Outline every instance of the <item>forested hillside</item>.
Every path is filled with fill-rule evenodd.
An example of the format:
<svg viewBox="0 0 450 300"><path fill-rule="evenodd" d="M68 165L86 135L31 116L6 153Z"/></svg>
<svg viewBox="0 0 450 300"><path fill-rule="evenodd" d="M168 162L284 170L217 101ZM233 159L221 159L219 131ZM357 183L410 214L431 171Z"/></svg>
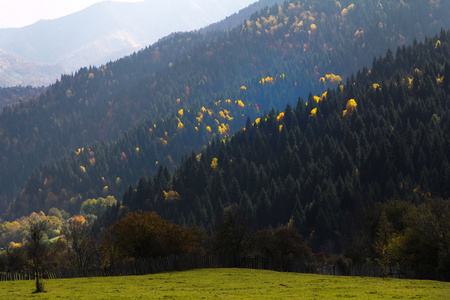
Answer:
<svg viewBox="0 0 450 300"><path fill-rule="evenodd" d="M130 188L123 198L122 209L117 206L101 219L100 225L105 226L119 218L118 212L140 210L155 211L162 216L181 225L198 224L213 233L225 210L235 206L244 213L254 229L284 226L291 221L307 239L314 252L323 251L328 255L345 251L353 259L370 259L413 267L420 276L432 278L448 270L450 259L448 246L450 229L450 211L449 198L450 154L449 150L450 132L450 32L443 32L439 35L408 47L400 47L394 55L389 49L385 57L373 60L372 69L364 68L335 89L329 89L322 94L299 100L294 108L289 105L281 112L273 110L254 121L248 120L245 128L237 133L228 141L215 140L198 155L194 153L185 157L174 173L160 171L154 178L141 178L136 189Z"/></svg>
<svg viewBox="0 0 450 300"><path fill-rule="evenodd" d="M244 21L249 19L256 11L260 11L265 8L267 10L268 7L272 7L273 5L277 4L281 6L285 0L260 0L255 2L247 7L232 15L228 16L223 20L212 24L199 30L199 32L205 33L209 31L222 31L231 29L241 25Z"/></svg>
<svg viewBox="0 0 450 300"><path fill-rule="evenodd" d="M81 198L104 195L104 187L119 178L127 178L122 187L135 183L139 176L153 174L158 168L156 161L168 161L166 153L174 153L171 157L175 164L180 160L179 150L149 152L148 165L140 164L138 169L128 165L122 168L117 165L111 166L95 156L95 165L103 165L112 172L98 171L93 186L85 181L81 184L70 174L70 185L49 188L50 179L60 177L53 173L45 173L50 169L61 169L58 165L54 168L44 164L77 151L95 142L116 140L131 127L145 128L147 144L141 145L128 140L126 147L116 148L117 158L105 158L125 164L119 157L123 154L131 156L131 149L150 147L158 142L150 138L149 125L156 124L169 117L175 124L178 110L192 111L191 119L199 116L202 107L212 109L215 102L229 100L234 104L239 100L247 107L252 104L244 113L254 119L263 111L285 108L287 102L296 102L298 95L306 98L310 90L314 94L336 87L358 68L369 64L389 47L393 49L417 39L422 40L425 35L439 32L441 27L448 28L450 3L433 1L380 1L376 3L364 1L325 1L310 0L285 2L282 6L273 6L255 14L246 22L235 29L223 32L176 34L124 59L96 68L84 68L72 75L64 76L41 96L4 110L0 119L0 140L5 147L1 149L0 174L1 207L5 209L12 198L21 190L9 212L9 217L17 217L37 208L45 209L69 202L80 193ZM184 147L198 149L213 136L205 128L197 142ZM85 161L73 163L71 170L88 169ZM23 188L25 181L41 161L41 168L34 171L33 179ZM32 202L50 199L46 208ZM230 126L230 134L245 123ZM182 130L193 130L193 125ZM126 173L114 171L124 169Z"/></svg>
<svg viewBox="0 0 450 300"><path fill-rule="evenodd" d="M173 169L184 153L189 153L194 149L199 149L215 137L222 139L230 138L232 132L236 132L245 121L246 115L254 115L259 112L254 103L245 103L240 100L233 101L227 99L213 103L208 107L195 107L190 110L179 109L176 113L164 119L154 123L150 120L141 123L134 129L129 130L114 143L98 143L80 148L68 155L51 163L41 164L38 169L33 172L27 181L22 192L14 200L7 212L12 217L17 217L28 214L33 211L48 210L55 207L67 211L72 215L79 214L82 203L88 199L95 199L100 197L113 196L120 199L130 183L134 183L143 175L152 175L159 169L166 168Z"/></svg>
<svg viewBox="0 0 450 300"><path fill-rule="evenodd" d="M37 88L29 86L25 87L17 86L16 87L0 88L0 108L2 111L5 106L10 106L19 102L24 101L32 97L38 96L45 91L44 87Z"/></svg>

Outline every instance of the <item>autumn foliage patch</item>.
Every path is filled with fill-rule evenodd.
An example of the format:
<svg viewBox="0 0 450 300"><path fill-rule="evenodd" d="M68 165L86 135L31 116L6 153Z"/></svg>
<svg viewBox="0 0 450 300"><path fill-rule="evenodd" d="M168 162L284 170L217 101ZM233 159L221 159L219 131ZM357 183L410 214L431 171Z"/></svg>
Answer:
<svg viewBox="0 0 450 300"><path fill-rule="evenodd" d="M130 213L107 229L104 240L104 245L110 248L115 247L121 257L135 258L146 257L156 257L187 252L194 246L194 236L185 228L177 225L165 220L155 212L146 212L139 211Z"/></svg>

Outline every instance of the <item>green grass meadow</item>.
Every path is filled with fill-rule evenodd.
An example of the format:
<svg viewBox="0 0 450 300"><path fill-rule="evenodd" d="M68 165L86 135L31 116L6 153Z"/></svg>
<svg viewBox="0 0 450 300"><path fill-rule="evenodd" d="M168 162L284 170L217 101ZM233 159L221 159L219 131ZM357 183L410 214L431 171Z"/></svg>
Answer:
<svg viewBox="0 0 450 300"><path fill-rule="evenodd" d="M204 269L198 270L147 275L139 276L45 280L45 293L34 294L34 281L0 282L0 299L152 299L290 299L341 299L345 298L364 299L450 299L450 283L432 281L359 277L328 276L243 269Z"/></svg>

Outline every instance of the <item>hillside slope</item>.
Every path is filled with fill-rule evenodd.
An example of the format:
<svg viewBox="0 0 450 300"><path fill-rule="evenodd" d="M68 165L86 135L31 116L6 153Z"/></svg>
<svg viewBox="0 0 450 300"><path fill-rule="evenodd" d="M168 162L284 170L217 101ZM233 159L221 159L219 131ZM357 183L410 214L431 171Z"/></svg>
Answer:
<svg viewBox="0 0 450 300"><path fill-rule="evenodd" d="M323 94L299 101L293 109L289 104L283 112L271 111L254 121L248 120L245 128L237 133L228 141L215 140L198 155L194 153L184 158L180 166L172 173L159 172L154 178L141 178L136 189L130 188L123 198L123 204L131 210L143 209L153 211L180 224L197 224L211 230L226 207L236 204L257 228L275 227L286 224L292 219L315 251L324 251L329 254L340 253L357 239L355 232L371 223L368 217L377 204L393 199L407 201L414 204L424 203L431 198L449 199L450 193L448 182L450 174L450 130L450 60L450 31L444 32L440 35L408 47L401 47L394 55L389 49L385 57L375 60L371 69L364 68L336 89L329 89ZM444 232L437 247L443 249L442 256L448 258L448 219L437 218L435 232ZM447 205L440 213L449 215L448 199Z"/></svg>
<svg viewBox="0 0 450 300"><path fill-rule="evenodd" d="M211 108L219 100L242 101L246 104L256 104L261 112L270 110L273 105L277 109L284 109L289 101L295 102L299 95L305 99L310 91L315 94L337 86L341 80L347 81L347 75L366 65L389 47L395 48L431 32L439 32L441 27L450 27L447 16L450 9L450 3L411 2L408 6L402 1L381 1L380 5L362 1L344 2L307 0L304 4L297 1L287 2L282 7L274 6L252 15L249 21L232 30L224 32L176 34L133 55L99 68L84 68L70 76L64 76L40 97L5 110L0 119L0 139L6 147L1 153L0 184L2 207L6 208L17 191L28 195L28 199L41 198L38 187L44 184L45 175L34 185L37 189L23 190L24 182L40 162L48 162L99 140L113 141L128 129L147 119L156 123L182 109L198 112L201 107ZM74 190L67 194L59 187L51 192L57 196L57 203L64 203L79 192ZM25 201L19 211L9 210L13 217L30 209ZM157 159L151 157L152 166L144 166L150 174L157 170L153 164ZM141 174L133 169L134 174L126 184L133 184ZM111 174L111 182L123 174ZM97 184L94 189L98 194L102 193ZM250 117L257 118L255 109ZM175 163L181 158L172 156ZM43 174L42 168L35 174ZM201 144L193 147L199 149Z"/></svg>

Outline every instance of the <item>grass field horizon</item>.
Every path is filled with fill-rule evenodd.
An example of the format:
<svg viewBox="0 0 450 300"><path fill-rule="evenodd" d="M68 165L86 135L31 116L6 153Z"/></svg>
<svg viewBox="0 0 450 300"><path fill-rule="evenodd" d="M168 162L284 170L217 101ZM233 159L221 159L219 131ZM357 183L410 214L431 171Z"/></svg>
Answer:
<svg viewBox="0 0 450 300"><path fill-rule="evenodd" d="M188 271L153 274L138 276L84 278L45 280L45 288L46 292L37 294L33 292L35 288L34 281L24 281L2 282L0 286L0 299L163 299L265 299L285 299L289 298L314 299L337 299L345 298L368 299L450 299L450 283L436 281L383 278L332 276L292 273L283 273L271 271L243 269L201 269Z"/></svg>

